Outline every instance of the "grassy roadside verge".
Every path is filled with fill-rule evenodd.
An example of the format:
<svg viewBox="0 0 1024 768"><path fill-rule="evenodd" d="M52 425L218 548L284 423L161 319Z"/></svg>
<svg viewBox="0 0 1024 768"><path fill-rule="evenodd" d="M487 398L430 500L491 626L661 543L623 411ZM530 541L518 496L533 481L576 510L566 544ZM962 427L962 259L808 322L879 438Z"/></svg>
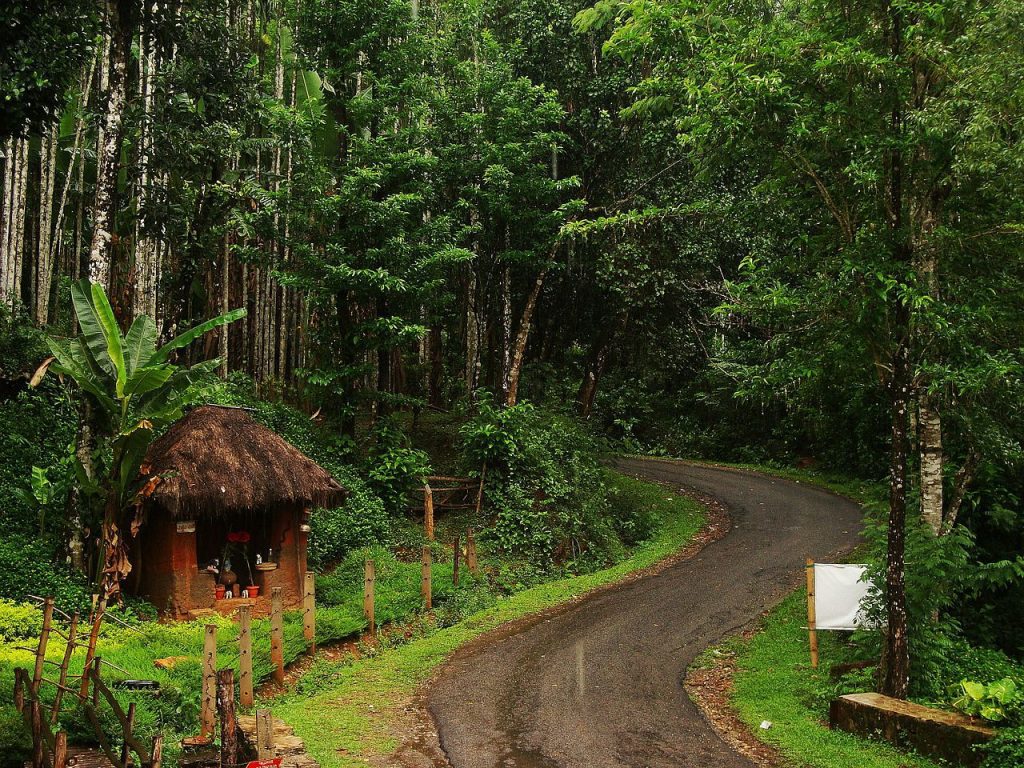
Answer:
<svg viewBox="0 0 1024 768"><path fill-rule="evenodd" d="M829 676L829 665L847 660L847 653L840 633L818 633L822 663L820 670L812 670L809 664L806 627L806 592L801 588L790 595L768 614L755 633L747 639L736 637L702 655L696 664L709 664L724 657L731 657L735 667L731 702L740 720L762 741L772 746L794 765L820 768L937 768L936 764L922 757L898 751L887 744L859 738L843 732L830 730L827 725L828 702L836 695L847 692ZM773 724L767 731L758 727L765 719Z"/></svg>
<svg viewBox="0 0 1024 768"><path fill-rule="evenodd" d="M633 548L623 560L610 567L587 574L557 580L529 588L499 601L444 629L421 628L424 634L357 661L332 662L320 659L300 682L295 694L274 702L274 714L293 726L311 753L326 768L342 768L365 765L371 758L387 756L398 746L403 708L413 696L418 685L430 676L457 648L501 624L559 605L659 562L690 542L703 524L705 517L698 504L655 484L622 477L615 483L628 491L634 503L648 505L663 521L655 536Z"/></svg>

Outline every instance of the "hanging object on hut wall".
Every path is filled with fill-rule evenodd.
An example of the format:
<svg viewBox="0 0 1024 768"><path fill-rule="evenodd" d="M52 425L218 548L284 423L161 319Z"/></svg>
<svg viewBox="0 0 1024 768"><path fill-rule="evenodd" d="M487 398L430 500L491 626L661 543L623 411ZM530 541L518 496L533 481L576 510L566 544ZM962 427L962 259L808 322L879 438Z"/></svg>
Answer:
<svg viewBox="0 0 1024 768"><path fill-rule="evenodd" d="M176 532L180 534L191 533L195 533L196 527L195 520L183 520L176 523Z"/></svg>

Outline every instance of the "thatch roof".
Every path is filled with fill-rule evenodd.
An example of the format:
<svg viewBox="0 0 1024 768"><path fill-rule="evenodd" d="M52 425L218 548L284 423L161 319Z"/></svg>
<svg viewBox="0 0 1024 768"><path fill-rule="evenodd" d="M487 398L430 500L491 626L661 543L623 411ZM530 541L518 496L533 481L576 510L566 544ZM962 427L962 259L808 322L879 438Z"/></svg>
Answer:
<svg viewBox="0 0 1024 768"><path fill-rule="evenodd" d="M271 430L258 423L242 409L206 405L192 410L149 447L142 469L145 477L161 477L148 500L149 504L163 509L175 517L200 517L247 510L302 506L338 506L348 493L327 471Z"/></svg>

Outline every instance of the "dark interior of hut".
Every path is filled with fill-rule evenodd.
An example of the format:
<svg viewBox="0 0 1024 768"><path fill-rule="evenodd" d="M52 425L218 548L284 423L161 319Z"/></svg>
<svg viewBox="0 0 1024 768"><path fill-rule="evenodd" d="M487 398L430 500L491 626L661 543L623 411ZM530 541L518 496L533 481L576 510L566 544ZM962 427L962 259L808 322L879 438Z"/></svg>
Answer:
<svg viewBox="0 0 1024 768"><path fill-rule="evenodd" d="M278 555L280 542L271 541L272 529L270 515L260 511L249 511L224 516L201 519L196 521L196 542L197 564L200 570L215 569L219 572L227 570L235 572L238 582L252 583L258 562L274 562Z"/></svg>

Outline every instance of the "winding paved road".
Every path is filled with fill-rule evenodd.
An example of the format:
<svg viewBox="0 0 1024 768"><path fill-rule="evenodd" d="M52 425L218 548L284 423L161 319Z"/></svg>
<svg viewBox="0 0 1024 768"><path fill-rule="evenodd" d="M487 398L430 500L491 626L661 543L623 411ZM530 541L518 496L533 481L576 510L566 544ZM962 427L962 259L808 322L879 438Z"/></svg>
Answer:
<svg viewBox="0 0 1024 768"><path fill-rule="evenodd" d="M655 575L598 593L566 611L525 629L455 656L428 694L428 707L437 724L441 745L454 768L599 768L682 766L706 768L749 768L752 764L731 750L706 723L681 686L687 665L708 645L741 628L777 602L800 578L805 557L821 558L856 544L860 518L857 505L818 489L754 473L663 461L621 460L617 469L705 493L722 501L732 518L732 531L691 558L673 564Z"/></svg>

